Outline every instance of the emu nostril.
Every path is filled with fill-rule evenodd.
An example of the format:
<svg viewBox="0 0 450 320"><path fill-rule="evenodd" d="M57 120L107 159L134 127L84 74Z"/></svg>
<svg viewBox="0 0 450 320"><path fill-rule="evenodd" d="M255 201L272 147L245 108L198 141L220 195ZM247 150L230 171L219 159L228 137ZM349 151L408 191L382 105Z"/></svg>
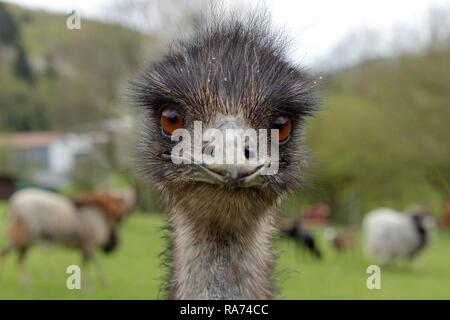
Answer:
<svg viewBox="0 0 450 320"><path fill-rule="evenodd" d="M255 159L256 155L255 151L252 149L247 145L246 144L244 151L244 155L247 160Z"/></svg>
<svg viewBox="0 0 450 320"><path fill-rule="evenodd" d="M215 149L214 145L208 144L203 147L203 154L209 156L214 157L215 155Z"/></svg>
<svg viewBox="0 0 450 320"><path fill-rule="evenodd" d="M248 146L246 146L244 151L245 157L248 161L250 158L250 151Z"/></svg>

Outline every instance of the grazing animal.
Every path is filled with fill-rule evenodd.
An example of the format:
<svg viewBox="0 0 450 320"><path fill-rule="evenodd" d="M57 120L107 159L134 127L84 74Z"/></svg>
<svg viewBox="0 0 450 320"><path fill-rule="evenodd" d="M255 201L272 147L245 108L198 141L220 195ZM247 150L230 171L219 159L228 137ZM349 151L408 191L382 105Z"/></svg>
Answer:
<svg viewBox="0 0 450 320"><path fill-rule="evenodd" d="M225 18L217 16L198 28L191 37L180 42L161 60L149 66L133 84L136 103L141 107L142 133L140 148L141 169L161 190L167 203L170 244L167 256L171 268L166 290L170 299L267 299L272 297L273 285L271 274L273 262L272 239L275 233L275 215L287 196L300 185L305 166L305 149L303 145L303 131L306 119L316 105L313 92L314 84L304 71L286 57L286 39L270 29L268 17L254 15L244 18ZM226 136L226 130L249 129L278 129L279 150L278 173L263 176L262 165L221 163L212 165L203 160L194 159L191 155L185 156L186 162L178 163L171 162L171 151L178 141L170 141L176 129L186 129L193 142L205 150L209 143L194 133L194 121L200 121L204 130L215 129L229 139L235 139L234 135ZM241 146L232 140L224 147L224 154L237 155L247 159L256 151L247 145Z"/></svg>
<svg viewBox="0 0 450 320"><path fill-rule="evenodd" d="M287 237L291 238L295 241L297 245L303 247L311 253L315 258L320 259L322 258L322 254L318 247L315 239L312 233L308 230L304 229L299 221L291 226L284 225L280 227L281 234Z"/></svg>
<svg viewBox="0 0 450 320"><path fill-rule="evenodd" d="M9 201L9 212L7 226L7 244L0 252L0 259L13 251L18 251L18 259L23 285L27 282L23 265L26 254L30 246L40 241L44 241L78 249L82 254L85 263L91 260L96 249L100 247L105 252L111 252L116 248L118 241L117 227L123 211L123 205L121 200L101 194L87 194L80 196L73 200L58 194L38 189L31 188L16 192Z"/></svg>
<svg viewBox="0 0 450 320"><path fill-rule="evenodd" d="M327 228L324 233L325 239L328 242L339 252L350 252L354 250L356 246L356 237L354 231L346 231L338 233L335 229L331 228Z"/></svg>
<svg viewBox="0 0 450 320"><path fill-rule="evenodd" d="M377 263L385 265L402 258L411 259L424 249L427 245L429 240L429 234L433 227L433 220L429 215L421 211L412 212L408 214L404 214L388 208L380 208L372 211L368 213L363 222L363 230L365 238L365 243L367 252Z"/></svg>
<svg viewBox="0 0 450 320"><path fill-rule="evenodd" d="M302 210L302 218L304 225L309 226L327 226L329 222L330 210L330 206L325 203L318 203L307 207Z"/></svg>
<svg viewBox="0 0 450 320"><path fill-rule="evenodd" d="M95 192L99 195L103 195L108 198L114 198L120 200L122 203L122 218L130 216L136 206L137 202L137 195L134 189L130 187L126 187L121 189L113 189L102 192Z"/></svg>
<svg viewBox="0 0 450 320"><path fill-rule="evenodd" d="M443 229L446 230L450 230L450 198L444 202L444 212L439 222L439 226Z"/></svg>

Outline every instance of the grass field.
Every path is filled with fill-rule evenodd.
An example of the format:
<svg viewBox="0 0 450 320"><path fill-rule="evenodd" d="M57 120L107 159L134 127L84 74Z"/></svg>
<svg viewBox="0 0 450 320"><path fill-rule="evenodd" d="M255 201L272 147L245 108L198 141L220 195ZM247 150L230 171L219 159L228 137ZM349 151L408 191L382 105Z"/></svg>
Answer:
<svg viewBox="0 0 450 320"><path fill-rule="evenodd" d="M359 251L350 256L337 255L332 249L321 243L325 258L321 261L317 261L305 255L288 240L278 240L276 244L279 255L275 274L279 289L276 298L281 299L439 299L450 299L450 234L435 234L430 248L411 265L400 265L381 270L381 290L368 290L366 286L367 273L365 268L372 263ZM54 247L43 246L32 248L27 261L31 284L30 289L23 289L20 285L14 257L8 256L0 270L0 299L156 299L161 296L159 289L164 270L160 268L158 255L162 251L164 242L161 238L160 228L165 221L162 215L148 215L136 214L123 224L122 242L119 250L110 256L100 256L102 266L109 279L108 284L102 284L95 276L94 268L90 269L91 290L66 290L66 269L68 265L79 264L80 258L76 252ZM0 204L0 245L5 244L4 227L6 207Z"/></svg>

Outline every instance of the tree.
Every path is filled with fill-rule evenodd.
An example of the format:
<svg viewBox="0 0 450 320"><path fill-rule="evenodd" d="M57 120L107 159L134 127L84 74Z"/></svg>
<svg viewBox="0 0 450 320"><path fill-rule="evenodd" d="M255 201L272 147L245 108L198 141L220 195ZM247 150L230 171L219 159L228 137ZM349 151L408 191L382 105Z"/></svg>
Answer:
<svg viewBox="0 0 450 320"><path fill-rule="evenodd" d="M12 16L7 9L6 4L0 2L0 43L8 45L16 45L19 41L20 36L19 35L19 29Z"/></svg>
<svg viewBox="0 0 450 320"><path fill-rule="evenodd" d="M29 64L26 52L22 45L18 45L17 48L16 60L14 69L17 76L22 79L29 83L33 83L34 81L33 73Z"/></svg>

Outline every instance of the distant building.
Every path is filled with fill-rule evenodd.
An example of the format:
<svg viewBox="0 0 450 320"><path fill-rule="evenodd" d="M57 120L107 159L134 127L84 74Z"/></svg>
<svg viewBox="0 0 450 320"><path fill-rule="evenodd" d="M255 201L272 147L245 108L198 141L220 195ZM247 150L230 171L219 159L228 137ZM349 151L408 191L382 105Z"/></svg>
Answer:
<svg viewBox="0 0 450 320"><path fill-rule="evenodd" d="M34 183L49 188L58 188L68 183L68 175L76 163L77 157L87 152L92 148L94 139L92 135L86 134L75 134L71 133L59 134L52 132L29 132L25 133L6 134L0 135L0 149L7 153L9 161L8 166L12 171L28 177Z"/></svg>

